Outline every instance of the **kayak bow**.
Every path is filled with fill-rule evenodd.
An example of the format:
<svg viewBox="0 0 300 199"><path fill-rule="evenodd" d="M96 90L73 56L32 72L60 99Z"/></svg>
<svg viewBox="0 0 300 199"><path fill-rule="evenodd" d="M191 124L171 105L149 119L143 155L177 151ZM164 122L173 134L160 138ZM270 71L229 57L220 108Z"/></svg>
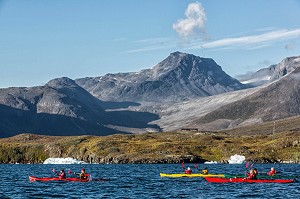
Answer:
<svg viewBox="0 0 300 199"><path fill-rule="evenodd" d="M160 173L160 177L168 177L173 178L188 177L224 177L224 174L203 174L199 173L191 174L180 173L176 174L172 174Z"/></svg>
<svg viewBox="0 0 300 199"><path fill-rule="evenodd" d="M205 178L208 182L217 183L289 183L294 182L294 179L260 179L254 180L242 178L228 178L210 177L205 177Z"/></svg>

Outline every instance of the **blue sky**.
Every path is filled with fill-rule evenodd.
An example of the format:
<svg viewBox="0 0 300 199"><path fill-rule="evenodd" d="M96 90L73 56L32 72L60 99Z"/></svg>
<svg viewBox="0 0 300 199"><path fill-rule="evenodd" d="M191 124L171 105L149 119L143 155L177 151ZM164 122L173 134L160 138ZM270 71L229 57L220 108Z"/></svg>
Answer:
<svg viewBox="0 0 300 199"><path fill-rule="evenodd" d="M300 0L250 0L201 0L197 1L179 0L57 0L0 0L0 87L23 86L36 86L43 85L53 78L66 76L74 79L84 77L104 75L108 73L127 72L136 72L147 68L151 68L175 51L190 53L198 56L213 58L229 75L234 76L279 63L284 57L300 55Z"/></svg>

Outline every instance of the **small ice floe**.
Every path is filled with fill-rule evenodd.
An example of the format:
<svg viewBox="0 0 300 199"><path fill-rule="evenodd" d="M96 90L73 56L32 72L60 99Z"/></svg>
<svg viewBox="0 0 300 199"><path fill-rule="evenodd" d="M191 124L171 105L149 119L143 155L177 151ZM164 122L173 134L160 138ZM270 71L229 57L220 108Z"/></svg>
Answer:
<svg viewBox="0 0 300 199"><path fill-rule="evenodd" d="M204 164L218 164L218 162L216 161L208 161L204 162Z"/></svg>
<svg viewBox="0 0 300 199"><path fill-rule="evenodd" d="M245 156L241 155L239 155L235 154L235 155L230 157L230 160L228 160L229 164L242 164L245 160Z"/></svg>
<svg viewBox="0 0 300 199"><path fill-rule="evenodd" d="M69 157L67 158L49 158L45 160L43 164L87 164L86 162L77 160Z"/></svg>

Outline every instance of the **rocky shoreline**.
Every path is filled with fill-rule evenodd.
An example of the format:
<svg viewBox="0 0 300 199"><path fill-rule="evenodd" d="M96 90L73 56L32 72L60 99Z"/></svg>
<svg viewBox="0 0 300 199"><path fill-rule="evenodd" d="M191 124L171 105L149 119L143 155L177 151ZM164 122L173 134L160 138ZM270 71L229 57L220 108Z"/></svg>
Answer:
<svg viewBox="0 0 300 199"><path fill-rule="evenodd" d="M0 139L0 164L13 164L17 163L26 164L41 164L48 158L65 158L70 157L83 162L94 164L168 164L185 162L186 163L203 163L207 161L214 161L220 163L227 163L231 155L240 154L246 157L246 161L250 161L258 163L300 163L300 156L299 152L300 148L300 133L284 133L273 136L264 136L258 135L251 138L255 143L246 143L250 136L232 136L220 133L205 134L172 132L174 133L150 133L138 135L124 135L100 136L72 136L60 137L29 134L23 134L9 138ZM265 144L269 142L273 144Z"/></svg>

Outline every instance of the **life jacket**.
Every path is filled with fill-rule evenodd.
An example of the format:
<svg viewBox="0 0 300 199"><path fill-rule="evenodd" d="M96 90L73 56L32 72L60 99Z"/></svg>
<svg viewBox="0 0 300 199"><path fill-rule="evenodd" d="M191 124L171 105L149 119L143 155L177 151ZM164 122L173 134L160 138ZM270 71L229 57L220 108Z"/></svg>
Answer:
<svg viewBox="0 0 300 199"><path fill-rule="evenodd" d="M276 170L275 169L270 171L267 173L269 176L272 176L276 174Z"/></svg>
<svg viewBox="0 0 300 199"><path fill-rule="evenodd" d="M252 173L248 173L247 171L247 179L249 179L256 180L257 178L256 174L254 172Z"/></svg>
<svg viewBox="0 0 300 199"><path fill-rule="evenodd" d="M64 172L62 173L60 173L59 176L60 179L65 179L66 177L66 173Z"/></svg>
<svg viewBox="0 0 300 199"><path fill-rule="evenodd" d="M187 170L186 168L185 173L188 174L192 174L192 170Z"/></svg>
<svg viewBox="0 0 300 199"><path fill-rule="evenodd" d="M79 175L80 179L88 179L90 175L91 174L84 173L80 173Z"/></svg>
<svg viewBox="0 0 300 199"><path fill-rule="evenodd" d="M253 173L256 175L258 175L258 173L257 169L253 169Z"/></svg>
<svg viewBox="0 0 300 199"><path fill-rule="evenodd" d="M79 175L80 179L87 179L89 175L89 174L84 173L80 173Z"/></svg>

